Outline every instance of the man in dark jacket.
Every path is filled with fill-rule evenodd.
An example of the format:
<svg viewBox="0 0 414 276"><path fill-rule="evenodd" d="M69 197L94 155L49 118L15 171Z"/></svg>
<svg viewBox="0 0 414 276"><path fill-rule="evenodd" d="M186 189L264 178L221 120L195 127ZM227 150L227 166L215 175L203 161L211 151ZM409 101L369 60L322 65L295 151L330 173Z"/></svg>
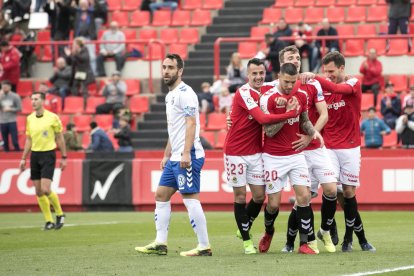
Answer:
<svg viewBox="0 0 414 276"><path fill-rule="evenodd" d="M324 54L329 53L327 52L339 51L339 42L336 38L331 40L326 40L325 48L323 50L322 47L322 41L320 40L316 40L315 43L315 47L313 48L312 55L312 64L310 70L310 71L315 72L315 73L319 71L321 64L321 58L322 50ZM322 28L317 32L317 36L337 36L338 34L337 30L333 27L330 24L329 20L325 17L322 21Z"/></svg>
<svg viewBox="0 0 414 276"><path fill-rule="evenodd" d="M284 18L280 18L278 23L277 26L277 30L274 34L275 38L284 37L288 37L292 36L293 32L289 25L287 24L285 19ZM293 44L293 41L287 41L287 44Z"/></svg>
<svg viewBox="0 0 414 276"><path fill-rule="evenodd" d="M74 151L83 150L83 148L80 143L79 141L78 134L76 128L76 127L73 123L69 123L66 127L66 131L64 134L64 138L67 152L68 151Z"/></svg>
<svg viewBox="0 0 414 276"><path fill-rule="evenodd" d="M388 34L397 34L397 30L399 29L401 34L408 34L408 25L409 19L411 15L411 0L385 0L389 6L388 17L389 21L388 28ZM411 39L408 39L408 46L411 50ZM387 40L386 50L388 51L390 46L389 45L389 41Z"/></svg>
<svg viewBox="0 0 414 276"><path fill-rule="evenodd" d="M411 104L407 104L405 108L404 109L404 114L398 118L397 122L396 123L396 132L400 135L402 142L403 147L408 148L414 148L414 106Z"/></svg>
<svg viewBox="0 0 414 276"><path fill-rule="evenodd" d="M48 80L53 84L53 87L48 91L51 93L60 96L62 99L62 110L64 109L64 105L65 97L69 94L70 90L70 82L72 75L72 71L71 67L66 65L66 62L64 58L60 57L61 58L58 58L56 62L56 66L54 69L54 73L52 77Z"/></svg>
<svg viewBox="0 0 414 276"><path fill-rule="evenodd" d="M94 152L113 152L114 148L112 143L108 136L102 129L98 127L96 122L91 122L90 124L91 130L92 128L91 135L91 143L88 147L88 150Z"/></svg>
<svg viewBox="0 0 414 276"><path fill-rule="evenodd" d="M129 125L129 119L126 117L121 117L119 121L120 127L119 129L115 129L114 132L114 136L117 140L118 138L118 143L119 147L118 152L132 152L133 150L131 136L131 131Z"/></svg>
<svg viewBox="0 0 414 276"><path fill-rule="evenodd" d="M278 74L280 70L279 53L285 46L285 43L275 38L273 34L270 33L265 35L265 42L268 47L267 49L263 50L263 52L266 56L266 60L269 60L271 64L272 68L273 79L276 79Z"/></svg>
<svg viewBox="0 0 414 276"><path fill-rule="evenodd" d="M382 100L381 101L381 113L385 122L391 129L395 129L396 119L400 116L401 112L401 101L399 97L399 95L394 94L393 86L394 86L392 82L388 82L385 86L385 94Z"/></svg>

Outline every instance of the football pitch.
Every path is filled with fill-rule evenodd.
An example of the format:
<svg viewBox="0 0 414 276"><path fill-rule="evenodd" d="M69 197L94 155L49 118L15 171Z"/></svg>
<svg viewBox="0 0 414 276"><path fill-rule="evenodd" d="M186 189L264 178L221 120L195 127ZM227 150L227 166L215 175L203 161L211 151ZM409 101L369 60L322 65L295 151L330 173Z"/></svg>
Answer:
<svg viewBox="0 0 414 276"><path fill-rule="evenodd" d="M385 273L387 269L397 269L385 275L414 275L414 212L361 212L368 240L377 248L377 252L362 252L354 235L354 253L342 253L338 244L336 253L327 253L319 241L320 255L300 255L296 253L285 254L280 252L284 244L288 212L281 212L276 222L276 233L268 254L244 255L241 241L235 237L236 227L232 212L206 212L213 257L180 257L178 252L196 247L196 237L189 223L187 214L182 212L173 212L170 226L167 256L147 256L135 252L134 246L147 244L155 238L155 228L153 220L153 213L143 212L84 212L82 213L67 213L66 224L62 230L42 231L43 219L41 213L0 213L0 275L345 275L370 272ZM261 213L252 230L254 243L257 244L261 236L263 227L263 213ZM343 212L337 212L337 218L340 238L344 234ZM319 229L320 215L315 213L315 228Z"/></svg>

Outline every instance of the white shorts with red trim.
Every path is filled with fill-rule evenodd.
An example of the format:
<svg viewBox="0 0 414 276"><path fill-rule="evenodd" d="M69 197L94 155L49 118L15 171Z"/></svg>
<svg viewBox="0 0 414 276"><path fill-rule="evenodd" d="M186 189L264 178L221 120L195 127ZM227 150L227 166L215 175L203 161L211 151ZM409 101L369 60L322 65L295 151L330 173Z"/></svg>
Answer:
<svg viewBox="0 0 414 276"><path fill-rule="evenodd" d="M247 156L234 156L224 155L225 168L227 175L227 181L229 186L234 187L242 187L247 184L258 185L264 185L263 178L263 165L262 156L261 152L256 154Z"/></svg>

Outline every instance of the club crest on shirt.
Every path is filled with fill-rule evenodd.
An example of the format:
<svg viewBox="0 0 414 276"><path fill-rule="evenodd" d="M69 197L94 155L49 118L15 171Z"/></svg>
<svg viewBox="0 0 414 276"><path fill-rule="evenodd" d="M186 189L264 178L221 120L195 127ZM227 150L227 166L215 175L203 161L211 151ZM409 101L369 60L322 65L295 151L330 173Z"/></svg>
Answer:
<svg viewBox="0 0 414 276"><path fill-rule="evenodd" d="M253 118L253 116L249 114L248 117L249 120L252 120Z"/></svg>
<svg viewBox="0 0 414 276"><path fill-rule="evenodd" d="M48 131L46 130L42 132L42 136L44 137L48 137Z"/></svg>

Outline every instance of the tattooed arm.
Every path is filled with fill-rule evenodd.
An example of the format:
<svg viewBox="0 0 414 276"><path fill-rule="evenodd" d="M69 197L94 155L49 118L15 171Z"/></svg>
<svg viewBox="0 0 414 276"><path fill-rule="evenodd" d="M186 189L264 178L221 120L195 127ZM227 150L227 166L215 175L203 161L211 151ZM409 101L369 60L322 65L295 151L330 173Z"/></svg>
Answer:
<svg viewBox="0 0 414 276"><path fill-rule="evenodd" d="M300 116L300 126L302 130L306 135L302 134L298 134L296 135L300 138L292 143L292 148L296 150L296 151L300 151L306 148L312 140L313 139L318 139L320 142L322 147L324 146L324 142L322 137L320 134L314 127L310 121L308 116L308 112L302 112Z"/></svg>
<svg viewBox="0 0 414 276"><path fill-rule="evenodd" d="M266 136L271 137L272 137L277 133L279 132L282 127L283 127L286 122L287 121L284 121L279 123L270 125L264 125L264 129Z"/></svg>
<svg viewBox="0 0 414 276"><path fill-rule="evenodd" d="M308 135L312 137L313 137L316 131L309 119L308 113L307 111L300 113L300 126L303 132Z"/></svg>

